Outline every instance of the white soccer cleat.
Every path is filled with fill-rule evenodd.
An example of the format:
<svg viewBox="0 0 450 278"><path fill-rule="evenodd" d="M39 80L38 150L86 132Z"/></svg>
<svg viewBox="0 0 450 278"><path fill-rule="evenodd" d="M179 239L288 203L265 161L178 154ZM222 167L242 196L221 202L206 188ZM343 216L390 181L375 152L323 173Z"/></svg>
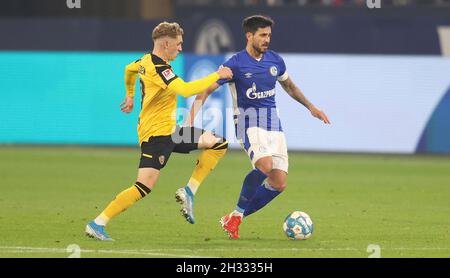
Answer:
<svg viewBox="0 0 450 278"><path fill-rule="evenodd" d="M192 192L189 188L190 187L182 187L184 188L179 188L176 192L175 197L176 201L181 205L181 207L180 211L185 219L190 223L193 224L195 223L193 209L194 200L194 196Z"/></svg>

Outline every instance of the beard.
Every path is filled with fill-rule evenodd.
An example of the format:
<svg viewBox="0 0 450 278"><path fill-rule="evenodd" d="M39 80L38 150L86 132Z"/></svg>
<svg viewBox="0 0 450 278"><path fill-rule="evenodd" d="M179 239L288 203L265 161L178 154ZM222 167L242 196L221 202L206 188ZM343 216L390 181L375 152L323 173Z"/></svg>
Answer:
<svg viewBox="0 0 450 278"><path fill-rule="evenodd" d="M261 47L258 46L254 44L252 46L254 50L258 52L259 54L263 54L267 52L269 44L268 46L268 44L266 45L261 45L263 46ZM264 50L262 47L265 47Z"/></svg>

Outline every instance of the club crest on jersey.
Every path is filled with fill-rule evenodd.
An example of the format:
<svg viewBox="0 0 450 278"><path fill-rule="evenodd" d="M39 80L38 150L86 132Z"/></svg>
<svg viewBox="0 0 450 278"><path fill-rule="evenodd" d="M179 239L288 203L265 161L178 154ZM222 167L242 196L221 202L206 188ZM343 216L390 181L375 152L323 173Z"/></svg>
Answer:
<svg viewBox="0 0 450 278"><path fill-rule="evenodd" d="M172 70L172 69L169 68L169 69L164 70L162 73L164 77L167 81L175 77L175 75Z"/></svg>
<svg viewBox="0 0 450 278"><path fill-rule="evenodd" d="M141 65L139 65L138 73L144 75L145 75L146 72L145 67L144 67Z"/></svg>
<svg viewBox="0 0 450 278"><path fill-rule="evenodd" d="M278 71L276 67L275 66L271 66L273 67L270 67L270 72L272 76L277 76Z"/></svg>
<svg viewBox="0 0 450 278"><path fill-rule="evenodd" d="M165 157L166 156L163 155L159 156L159 161L161 165L163 165L165 161Z"/></svg>

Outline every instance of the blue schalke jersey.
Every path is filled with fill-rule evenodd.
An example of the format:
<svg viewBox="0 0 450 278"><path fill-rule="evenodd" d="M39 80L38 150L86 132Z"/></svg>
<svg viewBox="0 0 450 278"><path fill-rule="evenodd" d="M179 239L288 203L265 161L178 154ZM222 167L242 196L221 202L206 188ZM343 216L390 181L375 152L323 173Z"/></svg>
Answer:
<svg viewBox="0 0 450 278"><path fill-rule="evenodd" d="M275 98L275 88L277 80L282 82L288 78L284 61L276 52L270 50L265 53L259 61L252 57L245 49L232 56L228 61L226 61L223 65L230 68L233 73L233 79L229 80L220 80L216 83L220 84L229 83L230 91L232 95L234 112L234 118L237 129L237 138L243 138L238 131L244 131L250 127L259 127L271 131L282 131L281 123L278 116Z"/></svg>

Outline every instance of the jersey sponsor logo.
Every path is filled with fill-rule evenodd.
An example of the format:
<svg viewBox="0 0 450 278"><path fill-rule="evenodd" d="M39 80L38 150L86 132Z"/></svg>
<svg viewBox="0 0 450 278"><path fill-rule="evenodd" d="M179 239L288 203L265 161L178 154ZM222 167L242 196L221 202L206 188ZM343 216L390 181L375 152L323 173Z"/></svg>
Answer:
<svg viewBox="0 0 450 278"><path fill-rule="evenodd" d="M270 72L272 76L277 76L278 71L276 67L275 66L271 66L273 67L270 67Z"/></svg>
<svg viewBox="0 0 450 278"><path fill-rule="evenodd" d="M172 70L173 69L167 69L162 72L162 73L164 77L168 82L170 79L175 77L175 75Z"/></svg>
<svg viewBox="0 0 450 278"><path fill-rule="evenodd" d="M275 88L274 88L270 90L261 92L257 92L256 85L254 82L252 85L252 88L249 88L246 92L246 96L250 99L258 99L270 97L275 95Z"/></svg>

